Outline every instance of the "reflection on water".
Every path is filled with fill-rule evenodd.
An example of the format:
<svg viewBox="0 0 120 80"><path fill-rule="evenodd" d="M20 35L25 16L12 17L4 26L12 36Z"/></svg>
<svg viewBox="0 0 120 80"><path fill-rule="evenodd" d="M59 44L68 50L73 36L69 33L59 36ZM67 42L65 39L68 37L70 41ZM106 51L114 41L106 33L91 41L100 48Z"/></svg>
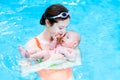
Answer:
<svg viewBox="0 0 120 80"><path fill-rule="evenodd" d="M82 65L80 66L73 67L74 77L75 75L76 80L118 80L120 72L120 61L119 63L120 55L120 40L119 36L120 30L120 1L118 0L108 0L104 1L100 0L63 0L65 1L59 0L54 0L50 1L46 0L35 0L37 1L29 0L12 0L14 1L6 0L0 0L0 78L3 80L8 80L6 79L13 80L40 80L40 79L36 73L31 74L23 78L20 74L19 65L18 67L18 62L21 58L17 48L18 45L24 45L27 41L29 39L35 36L41 32L44 28L44 26L39 25L39 20L46 7L56 2L64 4L69 10L71 14L71 22L69 28L68 26L68 30L74 30L80 33L82 39L80 44L79 47L81 49L82 59Z"/></svg>

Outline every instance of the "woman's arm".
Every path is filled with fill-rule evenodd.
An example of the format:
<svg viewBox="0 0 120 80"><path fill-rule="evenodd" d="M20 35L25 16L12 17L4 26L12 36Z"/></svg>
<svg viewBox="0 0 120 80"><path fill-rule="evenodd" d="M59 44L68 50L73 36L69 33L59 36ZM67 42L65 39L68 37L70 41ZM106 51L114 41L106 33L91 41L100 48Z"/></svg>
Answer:
<svg viewBox="0 0 120 80"><path fill-rule="evenodd" d="M18 49L22 57L29 58L30 56L31 55L36 53L41 50L38 48L34 39L30 39L32 40L29 40L25 46L25 48L21 46L18 46Z"/></svg>
<svg viewBox="0 0 120 80"><path fill-rule="evenodd" d="M28 52L29 54L33 54L38 52L41 51L38 47L36 43L36 40L34 38L30 40L26 43L25 48Z"/></svg>

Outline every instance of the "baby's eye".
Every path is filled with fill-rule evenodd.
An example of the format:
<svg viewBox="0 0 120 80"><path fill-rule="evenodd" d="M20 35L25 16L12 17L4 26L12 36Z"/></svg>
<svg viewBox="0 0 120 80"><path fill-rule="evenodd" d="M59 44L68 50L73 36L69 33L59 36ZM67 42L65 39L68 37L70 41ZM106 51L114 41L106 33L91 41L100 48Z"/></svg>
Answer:
<svg viewBox="0 0 120 80"><path fill-rule="evenodd" d="M60 31L62 29L64 29L64 26L59 26Z"/></svg>
<svg viewBox="0 0 120 80"><path fill-rule="evenodd" d="M67 39L69 39L69 36L67 36Z"/></svg>

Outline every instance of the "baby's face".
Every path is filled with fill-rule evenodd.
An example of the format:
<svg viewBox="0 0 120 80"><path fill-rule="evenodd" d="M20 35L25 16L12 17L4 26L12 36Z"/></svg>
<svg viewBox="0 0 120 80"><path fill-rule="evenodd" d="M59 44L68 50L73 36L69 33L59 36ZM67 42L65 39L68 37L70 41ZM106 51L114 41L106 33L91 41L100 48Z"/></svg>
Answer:
<svg viewBox="0 0 120 80"><path fill-rule="evenodd" d="M63 37L61 41L61 45L65 47L73 48L74 42L78 39L76 38L75 37L75 33L69 32L67 32L64 37Z"/></svg>

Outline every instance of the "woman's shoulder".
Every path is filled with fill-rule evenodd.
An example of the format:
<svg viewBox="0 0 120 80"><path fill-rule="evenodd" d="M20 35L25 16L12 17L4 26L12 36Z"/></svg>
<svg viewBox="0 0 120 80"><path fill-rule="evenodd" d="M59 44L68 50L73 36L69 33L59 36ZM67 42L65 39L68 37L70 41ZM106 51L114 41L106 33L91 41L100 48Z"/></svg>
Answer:
<svg viewBox="0 0 120 80"><path fill-rule="evenodd" d="M30 44L35 42L35 38L32 38L28 40L27 44Z"/></svg>
<svg viewBox="0 0 120 80"><path fill-rule="evenodd" d="M27 41L27 44L35 44L37 39L39 42L39 39L40 35L39 35L37 36L36 36L32 38Z"/></svg>
<svg viewBox="0 0 120 80"><path fill-rule="evenodd" d="M30 46L28 47L36 45L36 43L35 38L30 38L32 39L28 40L25 46L27 47Z"/></svg>

